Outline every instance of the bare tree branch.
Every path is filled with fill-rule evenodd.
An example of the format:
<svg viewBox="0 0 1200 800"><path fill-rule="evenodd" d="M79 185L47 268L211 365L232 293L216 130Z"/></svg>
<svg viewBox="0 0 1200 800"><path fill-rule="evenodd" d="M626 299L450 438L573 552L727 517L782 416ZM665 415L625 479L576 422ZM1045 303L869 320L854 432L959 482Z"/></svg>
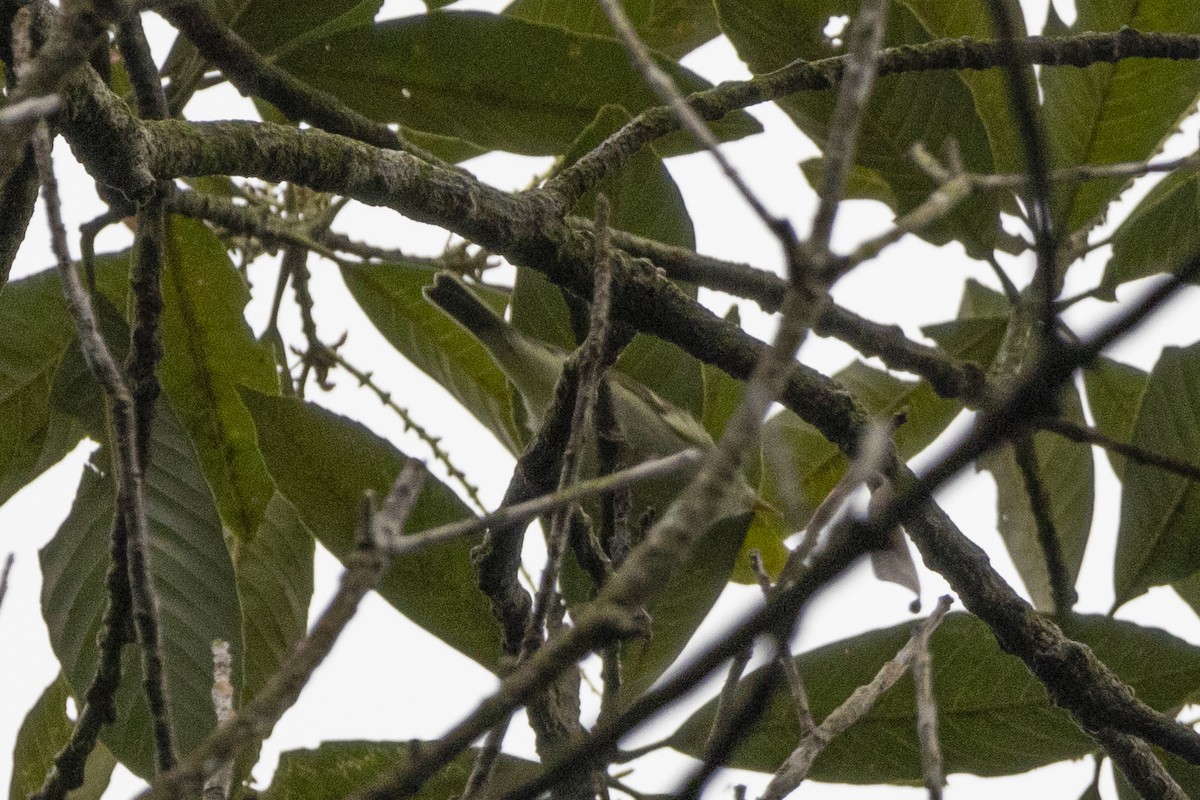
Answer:
<svg viewBox="0 0 1200 800"><path fill-rule="evenodd" d="M951 599L944 595L929 618L919 623L910 639L891 661L884 664L871 682L858 688L817 726L812 733L804 738L775 774L763 794L761 800L781 800L793 791L807 776L812 764L829 743L869 712L883 693L897 682L908 670L915 656L922 636L926 637L938 626L951 606Z"/></svg>

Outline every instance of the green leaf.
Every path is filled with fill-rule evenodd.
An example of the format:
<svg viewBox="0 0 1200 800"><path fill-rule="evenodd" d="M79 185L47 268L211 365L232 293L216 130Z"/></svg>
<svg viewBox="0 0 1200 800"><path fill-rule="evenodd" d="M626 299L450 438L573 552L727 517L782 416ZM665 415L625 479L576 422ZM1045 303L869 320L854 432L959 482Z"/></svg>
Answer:
<svg viewBox="0 0 1200 800"><path fill-rule="evenodd" d="M1072 585L1077 579L1091 528L1095 481L1091 448L1048 432L1038 432L1032 436L1040 480L1049 502L1049 511L1063 561ZM1041 544L1025 482L1011 446L995 448L977 461L976 471L990 471L997 485L998 529L1009 553L1038 610L1064 612L1069 609L1055 609L1045 554ZM1063 417L1079 425L1085 425L1079 393L1072 388L1063 395Z"/></svg>
<svg viewBox="0 0 1200 800"><path fill-rule="evenodd" d="M311 43L314 35L334 33L372 23L382 4L382 0L300 0L281 6L273 0L218 0L216 6L218 14L242 38L264 55L276 56L301 44Z"/></svg>
<svg viewBox="0 0 1200 800"><path fill-rule="evenodd" d="M961 76L953 72L927 72L880 77L868 102L858 143L857 165L875 172L888 184L895 199L897 213L907 213L928 198L937 186L907 155L911 147L919 141L936 155L942 153L950 139L957 143L968 171L992 172L994 168L988 134L976 109L976 102ZM844 54L822 33L831 17L857 15L857 3L850 0L716 0L721 26L753 73L759 76L800 58L813 61ZM922 231L920 236L939 245L959 238L972 256L981 257L992 251L998 227L998 201L993 195L976 195L941 222ZM826 147L836 91L812 91L793 94L777 102L803 132L822 149ZM892 4L884 45L916 44L933 38L907 7Z"/></svg>
<svg viewBox="0 0 1200 800"><path fill-rule="evenodd" d="M622 697L628 702L646 690L677 658L725 588L739 555L752 515L744 514L737 517L726 518L711 527L693 547L686 561L672 578L654 606L646 609L650 613L652 625L649 637L624 643L622 647Z"/></svg>
<svg viewBox="0 0 1200 800"><path fill-rule="evenodd" d="M1066 712L1049 704L1046 691L1020 660L1001 651L991 631L977 617L951 613L931 638L933 682L939 719L939 735L946 773L965 772L985 776L1013 774L1094 752L1095 743L1075 726ZM1200 681L1200 650L1163 631L1095 615L1077 615L1063 628L1069 636L1085 643L1134 690L1139 698L1158 710L1176 709ZM831 743L814 764L811 779L859 784L920 782L922 778L916 730L914 690L910 674L887 692L864 718ZM883 663L893 657L910 636L910 625L904 624L850 638L803 654L796 659L815 719L821 720L858 686L868 682ZM733 767L773 772L799 742L794 706L785 688L771 699L763 718L728 764ZM698 755L711 725L715 703L710 702L686 722L672 744L689 755Z"/></svg>
<svg viewBox="0 0 1200 800"><path fill-rule="evenodd" d="M160 401L144 483L146 507L150 531L149 568L158 594L166 680L176 738L182 753L187 753L216 725L211 698L211 643L215 638L230 642L234 653L241 653L240 613L232 565L224 542L222 525L193 447L168 405ZM82 696L91 682L97 662L96 639L106 605L105 576L109 563L109 537L115 509L115 487L108 471L108 455L101 449L86 468L69 516L39 556L43 575L42 609L53 647L74 696ZM117 719L101 736L120 762L142 777L153 775L153 749L148 710L141 690L140 661L136 646L125 648ZM235 659L235 686L241 684L241 664Z"/></svg>
<svg viewBox="0 0 1200 800"><path fill-rule="evenodd" d="M285 54L277 63L302 80L333 95L372 119L469 141L486 148L532 155L562 154L605 104L619 105L634 113L662 104L630 63L624 47L614 40L568 32L556 27L491 14L445 12L389 21L344 32ZM712 125L721 139L736 139L762 130L747 113L739 111ZM709 83L664 57L659 62L685 94L710 87ZM676 134L659 142L665 154L692 151L696 146L688 137Z"/></svg>
<svg viewBox="0 0 1200 800"><path fill-rule="evenodd" d="M256 422L260 446L279 491L294 505L305 525L338 559L345 559L353 550L354 532L361 498L368 489L384 498L408 458L357 422L295 399L268 396L244 389L243 396ZM500 654L500 631L483 594L478 590L468 554L479 536L456 540L397 559L379 582L378 593L409 619L489 669L496 670ZM473 516L472 512L444 483L429 475L405 529L411 533Z"/></svg>
<svg viewBox="0 0 1200 800"><path fill-rule="evenodd" d="M1089 407L1099 432L1119 442L1130 442L1135 425L1147 385L1148 375L1142 370L1101 356L1083 374ZM1107 449L1106 454L1118 479L1124 480L1125 458Z"/></svg>
<svg viewBox="0 0 1200 800"><path fill-rule="evenodd" d="M67 715L67 702L71 694L61 674L42 694L26 716L18 733L13 754L13 769L8 796L10 800L24 800L40 789L57 753L67 744L75 724ZM67 794L67 800L100 800L106 789L116 762L111 753L102 743L98 743L85 764L83 785Z"/></svg>
<svg viewBox="0 0 1200 800"><path fill-rule="evenodd" d="M606 193L611 205L610 226L627 232L690 249L695 247L693 226L678 187L653 147L640 150L620 172L602 181L597 190ZM638 333L619 358L616 367L668 401L700 418L703 412L703 390L700 361L676 346L653 336ZM568 351L577 345L561 290L534 270L519 267L512 300L512 323L518 330ZM564 157L564 166L572 164L631 120L627 112L615 106L605 106ZM574 209L574 213L589 218L593 217L596 190L585 195ZM680 285L693 299L698 292L694 286Z"/></svg>
<svg viewBox="0 0 1200 800"><path fill-rule="evenodd" d="M64 304L57 271L49 270L27 278L9 282L0 293L0 505L72 450L83 436L83 429L70 418L52 409L49 402L54 378L64 354L74 339L74 329Z"/></svg>
<svg viewBox="0 0 1200 800"><path fill-rule="evenodd" d="M1200 522L1200 489L1195 482L1155 467L1130 461L1126 463L1114 571L1115 607L1143 593L1147 588L1181 579L1200 569L1200 542L1194 534ZM1137 447L1186 460L1194 460L1200 446L1200 344L1184 348L1166 347L1150 374L1130 442Z"/></svg>
<svg viewBox="0 0 1200 800"><path fill-rule="evenodd" d="M342 276L349 290L373 324L402 355L445 388L512 452L521 452L522 439L515 422L512 397L504 373L498 368L482 345L424 299L421 290L432 283L437 270L424 264L412 263L343 265ZM481 290L479 294L495 311L502 312L508 299L499 292Z"/></svg>
<svg viewBox="0 0 1200 800"><path fill-rule="evenodd" d="M351 28L370 25L382 4L382 0L300 0L282 4L269 0L215 0L212 6L216 16L252 47L265 56L274 57L298 47L315 46L322 36L329 35ZM182 36L176 38L161 70L170 80L170 86L187 86L189 91L198 84L208 64L199 54L194 44Z"/></svg>
<svg viewBox="0 0 1200 800"><path fill-rule="evenodd" d="M967 280L956 320L922 327L922 332L936 342L940 348L953 357L974 362L984 367L989 366L995 358L1004 339L1012 311L1012 307L1003 295L984 286L973 279Z"/></svg>
<svg viewBox="0 0 1200 800"><path fill-rule="evenodd" d="M960 301L958 317L967 319L980 318L1008 318L1012 311L1012 305L1003 293L992 289L972 278L966 281L963 296Z"/></svg>
<svg viewBox="0 0 1200 800"><path fill-rule="evenodd" d="M316 749L294 750L283 752L270 786L262 795L263 800L336 800L355 793L379 779L410 764L414 753L434 744L414 740L407 742L354 741L326 741ZM461 795L477 756L477 748L462 753L428 780L412 798L416 800L443 800ZM501 752L495 763L495 770L488 784L489 792L497 795L535 778L541 772L541 765Z"/></svg>
<svg viewBox="0 0 1200 800"><path fill-rule="evenodd" d="M845 200L873 200L883 203L895 212L899 205L891 185L877 170L854 163L850 171L844 193ZM814 191L820 191L824 177L826 161L822 155L804 160L799 165L804 176Z"/></svg>
<svg viewBox="0 0 1200 800"><path fill-rule="evenodd" d="M649 47L674 58L679 58L720 34L714 7L707 0L629 0L621 4L622 8L642 40ZM615 34L601 8L588 0L516 0L502 12L508 16L551 25L575 32L615 38Z"/></svg>
<svg viewBox="0 0 1200 800"><path fill-rule="evenodd" d="M267 507L261 524L254 538L247 542L234 542L235 550L234 566L242 615L244 680L241 705L250 700L285 661L294 646L305 634L313 586L314 539L290 502L277 491Z"/></svg>
<svg viewBox="0 0 1200 800"><path fill-rule="evenodd" d="M727 422L741 402L745 389L745 383L730 376L720 368L707 364L702 364L702 376L704 393L701 420L705 428L715 441L723 434ZM726 320L740 326L740 317L737 305L732 305L726 316Z"/></svg>
<svg viewBox="0 0 1200 800"><path fill-rule="evenodd" d="M250 293L216 237L202 222L173 215L168 221L163 258L162 288L164 303L162 330L164 353L160 371L162 386L194 443L224 521L239 539L253 536L274 490L256 446L253 424L235 389L244 385L269 394L279 392L275 364L268 350L256 341L242 314Z"/></svg>
<svg viewBox="0 0 1200 800"><path fill-rule="evenodd" d="M1115 64L1096 64L1086 68L1045 66L1039 74L1044 97L1043 116L1054 168L1146 160L1154 154L1192 110L1200 90L1200 63L1150 59L1125 59ZM1046 32L1050 35L1116 31L1125 26L1141 31L1200 33L1200 5L1162 0L1103 2L1079 2L1076 21L1068 28L1058 18L1051 4ZM1065 233L1088 227L1101 217L1108 204L1131 182L1127 178L1061 184L1054 193L1053 215ZM1162 251L1161 239L1154 250Z"/></svg>
<svg viewBox="0 0 1200 800"><path fill-rule="evenodd" d="M1113 236L1113 253L1106 266L1100 288L1101 296L1107 299L1115 299L1115 289L1119 284L1160 273L1173 272L1200 249L1200 176L1190 171L1179 171L1170 174L1160 181L1119 226Z"/></svg>
<svg viewBox="0 0 1200 800"><path fill-rule="evenodd" d="M1004 71L1000 69L986 70L964 70L956 73L970 91L974 101L974 107L987 133L996 172L1021 172L1025 167L1024 147L1013 122L1011 96ZM996 39L988 0L958 0L948 3L937 0L900 0L932 38L955 38L967 36L979 39ZM1019 0L1004 0L1003 5L1014 25L1016 38L1021 38L1027 35ZM1032 86L1035 79L1033 66L1026 65L1023 69Z"/></svg>

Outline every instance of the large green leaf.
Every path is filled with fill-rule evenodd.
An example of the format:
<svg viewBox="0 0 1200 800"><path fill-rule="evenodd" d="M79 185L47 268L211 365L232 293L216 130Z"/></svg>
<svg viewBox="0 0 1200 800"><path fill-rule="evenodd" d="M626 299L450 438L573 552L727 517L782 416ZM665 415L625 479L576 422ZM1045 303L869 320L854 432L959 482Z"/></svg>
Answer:
<svg viewBox="0 0 1200 800"><path fill-rule="evenodd" d="M1194 534L1200 522L1200 487L1194 482L1156 467L1129 461L1125 466L1120 525L1116 547L1114 575L1115 602L1118 606L1144 592L1147 588L1181 579L1200 569L1200 540ZM1150 374L1130 442L1138 447L1192 462L1200 450L1200 344L1184 348L1166 347Z"/></svg>
<svg viewBox="0 0 1200 800"><path fill-rule="evenodd" d="M1091 528L1095 482L1091 448L1068 440L1054 433L1040 432L1032 436L1040 480L1049 504L1049 512L1063 562L1072 585L1077 579ZM1040 543L1038 531L1025 481L1011 446L1005 446L991 451L977 461L977 469L991 472L997 486L998 529L1009 553L1038 610L1064 612L1068 609L1055 609L1044 549ZM1064 417L1079 425L1085 424L1078 392L1072 387L1064 396L1062 407Z"/></svg>
<svg viewBox="0 0 1200 800"><path fill-rule="evenodd" d="M671 175L653 148L645 148L631 158L620 172L603 180L597 190L608 196L611 206L610 227L682 247L695 248L694 230L682 196ZM703 391L700 362L674 345L647 334L638 334L623 352L615 366L662 397L699 418L703 412ZM519 267L513 293L511 323L520 331L566 350L577 346L568 311L560 290L535 270ZM569 165L601 143L630 119L628 113L616 106L605 106L564 156L564 165ZM573 212L588 218L593 216L596 190L584 196ZM696 297L696 287L683 285L683 290Z"/></svg>
<svg viewBox="0 0 1200 800"><path fill-rule="evenodd" d="M234 31L260 52L275 58L293 49L315 45L316 40L344 31L371 24L382 5L384 0L302 0L281 5L273 0L222 0L217 3L218 11Z"/></svg>
<svg viewBox="0 0 1200 800"><path fill-rule="evenodd" d="M986 130L993 157L996 172L1018 172L1025 163L1023 146L1013 121L1011 100L1007 79L1002 69L963 71L957 73L974 98L974 106ZM954 38L966 36L981 39L996 38L988 0L959 0L949 3L938 0L900 0L916 17L932 38ZM1004 0L1003 5L1015 28L1014 35L1019 38L1027 35L1019 0ZM1034 78L1033 67L1027 66L1023 69L1032 86Z"/></svg>
<svg viewBox="0 0 1200 800"><path fill-rule="evenodd" d="M858 143L857 163L881 177L891 189L898 213L904 213L922 203L937 187L908 156L909 149L919 141L937 155L951 139L957 143L969 171L993 172L994 165L987 131L976 109L976 102L960 74L949 72L924 72L879 78L867 106ZM845 53L824 36L823 31L831 18L857 15L857 3L850 0L716 0L721 26L753 73L763 74L800 58L813 61ZM979 195L966 202L942 222L921 232L922 237L940 244L956 238L963 241L971 255L982 256L991 251L996 239L998 209L996 196ZM822 150L826 144L836 91L794 93L778 102L793 120ZM927 42L932 36L907 7L892 3L885 42L887 46Z"/></svg>
<svg viewBox="0 0 1200 800"><path fill-rule="evenodd" d="M622 697L630 701L651 685L677 658L724 589L740 553L751 518L750 513L722 520L710 528L693 547L686 560L676 572L653 606L647 609L653 619L649 638L626 642L622 647Z"/></svg>
<svg viewBox="0 0 1200 800"><path fill-rule="evenodd" d="M1099 432L1119 442L1130 442L1146 388L1148 377L1142 370L1101 356L1091 367L1083 371L1084 383L1091 412ZM1119 479L1124 479L1125 458L1109 450L1105 450L1114 471Z"/></svg>
<svg viewBox="0 0 1200 800"><path fill-rule="evenodd" d="M681 57L720 34L713 4L707 0L626 0L622 8L642 40L651 48L675 58ZM509 16L552 25L576 32L614 37L613 30L600 6L588 0L516 0L502 12Z"/></svg>
<svg viewBox="0 0 1200 800"><path fill-rule="evenodd" d="M931 638L933 684L938 712L939 738L947 773L965 772L985 776L1013 774L1093 752L1096 744L1078 729L1066 712L1050 705L1045 690L1020 660L1001 651L989 629L973 615L951 614ZM1158 710L1176 709L1200 681L1200 650L1163 631L1099 616L1079 615L1064 628L1069 636L1085 643L1134 690L1139 698ZM814 764L811 776L814 780L862 784L920 782L922 778L915 719L916 707L911 677L907 675L881 698L868 715L832 742ZM813 715L820 721L858 686L868 682L883 663L893 657L909 637L911 626L904 624L837 642L799 656L796 661L806 686ZM799 742L794 706L785 688L771 700L763 718L729 762L731 766L772 773ZM711 726L714 704L710 702L684 724L674 746L692 755L698 755Z"/></svg>
<svg viewBox="0 0 1200 800"><path fill-rule="evenodd" d="M164 303L162 318L163 358L160 371L162 385L195 445L225 524L241 539L253 536L274 490L256 446L253 424L236 391L239 385L270 393L278 392L278 380L272 355L255 339L242 314L250 295L241 277L229 259L221 242L201 221L175 216L169 218L163 258L162 288Z"/></svg>
<svg viewBox="0 0 1200 800"><path fill-rule="evenodd" d="M936 342L940 348L953 357L974 362L984 367L989 366L997 355L1009 324L1012 307L1003 295L984 286L973 279L967 279L956 320L922 327L922 332Z"/></svg>
<svg viewBox="0 0 1200 800"><path fill-rule="evenodd" d="M702 364L703 396L703 406L700 418L706 430L717 441L723 433L727 422L741 402L745 391L745 383L732 377L719 368L709 364ZM740 317L737 305L732 305L725 319L740 326Z"/></svg>
<svg viewBox="0 0 1200 800"><path fill-rule="evenodd" d="M1174 271L1200 251L1200 177L1196 172L1173 172L1158 183L1121 224L1113 235L1113 254L1106 266L1100 289L1108 300L1115 297L1115 288L1122 283L1156 274Z"/></svg>
<svg viewBox="0 0 1200 800"><path fill-rule="evenodd" d="M75 726L67 714L67 703L71 692L60 675L45 690L26 716L18 733L13 754L13 768L8 796L10 800L24 800L40 789L57 753L65 746ZM85 764L83 784L67 795L67 800L99 800L107 787L116 762L111 753L102 743L98 743Z"/></svg>
<svg viewBox="0 0 1200 800"><path fill-rule="evenodd" d="M634 113L661 103L632 66L623 45L615 41L514 18L489 14L444 12L389 21L336 34L286 54L276 62L297 77L333 95L372 119L466 140L487 148L533 155L561 154L606 104L617 104ZM737 112L712 125L715 133L725 139L739 138L762 130L746 112ZM709 87L705 80L664 58L659 62L686 94ZM659 143L672 153L696 149L690 138L677 133Z"/></svg>
<svg viewBox="0 0 1200 800"><path fill-rule="evenodd" d="M57 272L51 270L8 283L0 293L0 504L68 453L83 436L83 429L69 417L51 408L49 402L54 376L61 360L74 338L74 329L64 304Z"/></svg>
<svg viewBox="0 0 1200 800"><path fill-rule="evenodd" d="M1125 59L1115 64L1098 64L1082 69L1074 67L1043 67L1040 74L1048 143L1055 168L1145 160L1154 154L1192 110L1200 89L1200 62L1147 59ZM1057 17L1053 4L1049 8L1048 35L1072 35L1088 31L1116 31L1125 26L1141 31L1200 33L1200 5L1164 0L1091 0L1078 3L1076 21L1068 28ZM1054 217L1067 232L1087 227L1099 218L1110 201L1130 182L1126 178L1063 184L1054 192Z"/></svg>
<svg viewBox="0 0 1200 800"><path fill-rule="evenodd" d="M305 634L313 586L314 539L289 501L277 491L269 503L255 537L249 542L234 542L234 566L242 614L244 680L241 703L248 701L282 665L294 646Z"/></svg>
<svg viewBox="0 0 1200 800"><path fill-rule="evenodd" d="M211 644L215 638L230 642L235 653L241 653L241 619L232 565L224 541L222 524L193 447L167 404L160 403L144 478L146 508L150 531L149 566L158 595L166 681L176 738L182 753L191 750L216 726L211 697ZM109 535L115 510L115 487L109 472L107 450L100 450L86 467L71 513L39 556L43 575L42 610L54 650L73 695L82 696L90 683L97 663L96 640L106 603L105 574L109 565ZM117 720L101 734L120 762L144 778L153 774L153 749L148 710L141 690L140 661L136 646L125 648ZM241 683L241 664L235 660L235 686Z"/></svg>
<svg viewBox="0 0 1200 800"><path fill-rule="evenodd" d="M336 800L354 794L375 781L410 764L414 754L433 744L414 740L407 742L354 741L328 741L313 749L287 751L282 754L270 787L262 794L263 800ZM428 780L412 798L416 800L443 800L461 795L477 757L477 748L462 753ZM488 787L491 797L535 778L542 771L538 763L501 753L498 757Z"/></svg>
<svg viewBox="0 0 1200 800"><path fill-rule="evenodd" d="M328 34L371 23L382 4L382 0L299 0L283 4L269 0L216 0L212 7L217 16L241 38L265 56L273 56L300 45L323 33ZM181 36L175 42L163 65L163 72L174 81L193 79L207 67L189 40Z"/></svg>
<svg viewBox="0 0 1200 800"><path fill-rule="evenodd" d="M353 551L355 527L361 498L368 489L384 498L408 458L359 423L295 399L269 396L247 390L242 393L256 423L260 446L280 492L294 505L305 525L337 558L344 559ZM489 669L497 669L502 635L484 596L478 589L468 553L479 537L462 538L400 558L393 563L378 585L378 593L405 616ZM472 512L447 486L430 475L405 528L411 533L473 516Z"/></svg>
<svg viewBox="0 0 1200 800"><path fill-rule="evenodd" d="M436 270L418 262L369 265L343 265L342 274L349 290L373 324L402 355L444 387L513 453L521 451L521 438L514 420L513 401L505 376L478 342L424 299L422 289L432 283ZM480 291L480 296L497 312L502 313L508 299L500 292Z"/></svg>

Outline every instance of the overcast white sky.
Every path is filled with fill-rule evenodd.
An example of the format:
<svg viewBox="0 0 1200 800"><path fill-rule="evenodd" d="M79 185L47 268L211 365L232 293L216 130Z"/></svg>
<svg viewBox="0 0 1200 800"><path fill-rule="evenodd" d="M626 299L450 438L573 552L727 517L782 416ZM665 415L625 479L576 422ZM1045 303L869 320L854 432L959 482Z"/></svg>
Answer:
<svg viewBox="0 0 1200 800"><path fill-rule="evenodd" d="M279 752L329 739L433 739L464 716L495 684L494 678L371 596L301 700L285 717L266 746L256 777L265 787ZM0 509L0 552L13 550L18 558L0 620L0 776L10 774L12 743L25 712L58 671L38 611L40 580L36 556L67 513L88 447L83 446ZM327 342L350 330L344 353L353 364L368 365L464 467L491 508L499 503L513 462L500 445L428 379L402 361L355 309L333 268L312 261L319 331ZM967 260L958 246L939 248L908 239L837 285L835 299L875 320L900 324L913 336L919 324L953 318L965 277L996 285L987 267ZM687 201L701 251L778 270L781 261L773 241L720 177L706 155L692 155L667 162ZM752 109L768 129L762 136L729 145L726 152L769 207L806 231L816 200L795 164L817 151L775 108ZM827 593L807 615L799 644L805 648L908 619L908 595L860 570L852 577L853 589ZM1095 459L1100 480L1093 533L1080 586L1080 610L1102 612L1111 605L1111 555L1120 498L1105 459ZM941 502L962 528L989 551L1000 572L1019 585L995 531L994 489L988 476L965 475L942 493ZM951 775L948 797L999 798L1032 791L1042 796L1076 797L1091 778L1090 760L996 781ZM338 218L338 228L380 244L435 254L446 244L445 232L400 219L393 212L353 205ZM428 457L428 450L389 412L348 377L336 375L337 389L311 399L362 420L412 456ZM1148 369L1164 344L1191 344L1200 300L1192 290L1139 336L1115 349L1116 357ZM1123 608L1120 617L1163 626L1200 645L1200 622L1170 591L1156 590ZM67 201L65 212L70 229L103 210L87 178L59 140L57 168ZM880 204L856 201L842 207L834 243L842 249L886 228L890 216ZM523 187L548 161L489 155L467 165L482 178L504 188ZM188 110L193 119L255 117L251 104L225 85L202 93ZM717 40L683 62L712 81L746 75L729 44ZM646 791L668 791L687 760L669 754L637 762L628 783ZM40 206L13 277L44 269L51 263ZM699 639L715 637L735 614L757 600L757 591L735 586L725 593ZM840 343L811 338L801 353L805 362L830 373L856 356ZM321 609L340 571L333 558L320 551L313 609ZM747 781L753 797L766 777L728 771L711 782L710 796L726 796L732 783ZM738 302L746 329L767 339L774 324L751 302ZM1101 251L1089 266L1072 273L1066 294L1094 285L1107 252ZM799 797L856 798L862 788L805 784ZM166 52L173 32L152 14L145 19L159 58ZM1071 310L1070 322L1085 326L1111 306L1085 301ZM254 265L249 276L258 288L273 286L277 263L265 258ZM510 753L532 756L532 735L516 725L505 743ZM1199 126L1192 119L1167 152L1192 152ZM107 797L128 797L140 783L120 769ZM116 226L100 237L98 252L128 245L128 232ZM261 290L248 312L252 326L261 331L270 297ZM946 587L935 575L922 575L926 609ZM1039 30L1047 2L1024 2L1030 31ZM418 9L416 3L387 2L382 16L398 17ZM1005 263L1016 281L1029 280L1028 258ZM708 292L701 298L722 314L733 299ZM919 797L923 789L888 789L879 797ZM294 313L283 320L293 341L301 340ZM1070 3L1055 2L1061 16L1074 18ZM1128 196L1140 197L1151 183L1143 180ZM716 691L709 685L692 704Z"/></svg>

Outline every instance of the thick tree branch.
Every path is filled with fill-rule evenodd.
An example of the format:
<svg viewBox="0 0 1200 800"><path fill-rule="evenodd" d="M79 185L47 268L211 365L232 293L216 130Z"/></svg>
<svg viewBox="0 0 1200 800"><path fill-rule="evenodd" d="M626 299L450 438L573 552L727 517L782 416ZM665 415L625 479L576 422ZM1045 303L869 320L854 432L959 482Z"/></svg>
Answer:
<svg viewBox="0 0 1200 800"><path fill-rule="evenodd" d="M222 73L243 95L268 101L293 121L306 123L386 149L409 152L429 162L449 167L445 162L411 143L386 124L373 121L347 106L339 99L305 84L263 57L218 18L212 5L202 0L183 0L159 4L159 9L166 19L190 40L204 58L220 69Z"/></svg>

